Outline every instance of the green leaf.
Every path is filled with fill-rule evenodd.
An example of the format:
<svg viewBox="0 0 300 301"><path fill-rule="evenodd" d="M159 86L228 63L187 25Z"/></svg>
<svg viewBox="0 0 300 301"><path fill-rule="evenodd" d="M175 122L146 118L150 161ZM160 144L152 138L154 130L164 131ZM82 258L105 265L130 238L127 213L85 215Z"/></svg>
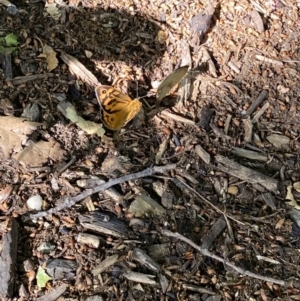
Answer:
<svg viewBox="0 0 300 301"><path fill-rule="evenodd" d="M16 46L18 45L17 36L12 33L9 34L4 38L6 42L6 44L8 47L12 46Z"/></svg>
<svg viewBox="0 0 300 301"><path fill-rule="evenodd" d="M12 33L11 33L6 36L2 38L0 38L0 53L5 54L5 55L10 53L17 49L18 42L17 40L17 36Z"/></svg>
<svg viewBox="0 0 300 301"><path fill-rule="evenodd" d="M41 267L39 267L38 271L36 276L37 282L38 287L41 288L45 287L48 281L52 279L49 275L46 274L45 270Z"/></svg>

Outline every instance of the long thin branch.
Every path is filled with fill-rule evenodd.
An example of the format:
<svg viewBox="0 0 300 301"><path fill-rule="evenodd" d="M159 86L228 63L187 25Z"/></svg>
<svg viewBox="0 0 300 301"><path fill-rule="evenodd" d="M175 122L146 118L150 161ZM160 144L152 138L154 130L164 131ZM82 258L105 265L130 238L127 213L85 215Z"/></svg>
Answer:
<svg viewBox="0 0 300 301"><path fill-rule="evenodd" d="M243 275L258 279L265 281L269 281L277 284L285 286L290 285L290 283L285 281L273 278L267 277L257 274L251 272L243 269L224 259L212 253L206 249L201 247L197 245L189 239L182 235L181 234L172 232L168 230L161 230L162 234L168 237L170 237L178 239L185 242L200 252L202 255L207 256L216 260L230 267L237 272Z"/></svg>
<svg viewBox="0 0 300 301"><path fill-rule="evenodd" d="M127 181L133 180L144 177L152 175L156 173L163 173L168 170L175 169L177 164L170 164L165 166L155 166L151 168L148 168L140 172L135 173L123 176L115 179L111 179L105 183L90 189L85 190L84 192L74 197L67 197L63 199L59 205L46 211L40 212L35 214L31 214L22 216L22 221L27 221L30 219L35 219L59 212L64 209L72 206L78 202L93 194L107 189L115 185L123 183Z"/></svg>

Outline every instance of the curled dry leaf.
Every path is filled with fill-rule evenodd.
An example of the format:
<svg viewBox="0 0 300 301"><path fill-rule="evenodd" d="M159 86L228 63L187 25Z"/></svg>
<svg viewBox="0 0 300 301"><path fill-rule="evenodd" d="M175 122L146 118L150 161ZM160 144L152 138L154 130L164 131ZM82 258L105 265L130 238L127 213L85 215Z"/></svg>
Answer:
<svg viewBox="0 0 300 301"><path fill-rule="evenodd" d="M48 3L50 4L46 4L45 9L48 14L55 20L58 21L61 17L61 13L56 3Z"/></svg>
<svg viewBox="0 0 300 301"><path fill-rule="evenodd" d="M160 101L171 91L171 89L175 87L183 78L187 73L188 71L189 66L182 66L175 70L162 81L159 86L157 90L157 100Z"/></svg>
<svg viewBox="0 0 300 301"><path fill-rule="evenodd" d="M49 72L55 69L58 65L58 60L56 57L56 52L53 50L54 49L46 44L44 44L43 47L43 53L38 57L45 57L47 61L47 68Z"/></svg>
<svg viewBox="0 0 300 301"><path fill-rule="evenodd" d="M38 166L42 164L48 162L49 158L57 162L64 159L64 152L59 143L54 139L52 138L48 141L39 141L35 143L31 142L23 151L13 156L13 158L31 166Z"/></svg>
<svg viewBox="0 0 300 301"><path fill-rule="evenodd" d="M300 182L295 182L293 185L293 187L296 191L300 193Z"/></svg>
<svg viewBox="0 0 300 301"><path fill-rule="evenodd" d="M288 202L286 202L286 204L294 208L295 209L300 210L300 206L297 203L295 199L293 194L292 193L292 187L291 185L287 187L287 194L285 198L287 200L291 200Z"/></svg>
<svg viewBox="0 0 300 301"><path fill-rule="evenodd" d="M22 149L22 142L27 140L27 135L33 134L31 133L43 124L41 123L25 121L27 120L24 118L20 118L12 116L2 116L0 119L0 147L4 155L4 158L8 159L12 153L19 153Z"/></svg>

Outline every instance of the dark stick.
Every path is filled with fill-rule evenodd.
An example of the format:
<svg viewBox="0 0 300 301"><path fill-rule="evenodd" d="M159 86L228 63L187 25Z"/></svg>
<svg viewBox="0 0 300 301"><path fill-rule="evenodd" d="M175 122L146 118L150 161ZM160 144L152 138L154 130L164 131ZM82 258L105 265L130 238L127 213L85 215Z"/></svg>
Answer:
<svg viewBox="0 0 300 301"><path fill-rule="evenodd" d="M268 91L264 90L263 90L250 106L247 111L246 114L246 116L250 116L256 109L265 99L268 95Z"/></svg>
<svg viewBox="0 0 300 301"><path fill-rule="evenodd" d="M218 256L212 253L206 249L201 247L197 245L192 241L184 236L178 233L174 233L168 230L161 230L162 234L168 237L171 237L185 242L200 252L202 255L207 256L216 260L230 267L239 273L243 275L258 279L265 281L269 281L277 284L285 286L285 285L289 285L289 283L285 281L273 278L267 277L257 274L251 272L247 270L242 269L242 268L237 266L221 257Z"/></svg>
<svg viewBox="0 0 300 301"><path fill-rule="evenodd" d="M140 172L123 176L119 178L114 179L110 179L109 181L105 183L90 189L85 190L84 192L74 197L67 197L56 207L50 209L46 211L22 216L22 219L24 222L30 219L35 219L49 215L61 211L61 210L72 206L78 202L93 194L107 189L115 185L123 183L132 180L144 177L149 176L156 173L163 173L168 170L176 168L176 164L170 164L165 166L155 166L151 168L148 168Z"/></svg>

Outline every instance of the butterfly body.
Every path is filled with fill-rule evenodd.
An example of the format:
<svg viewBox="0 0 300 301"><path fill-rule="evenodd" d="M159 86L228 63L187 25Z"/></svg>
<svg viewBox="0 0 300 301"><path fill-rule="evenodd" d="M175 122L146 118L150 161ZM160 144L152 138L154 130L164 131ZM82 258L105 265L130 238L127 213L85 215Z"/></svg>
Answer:
<svg viewBox="0 0 300 301"><path fill-rule="evenodd" d="M100 85L95 88L96 97L102 109L101 112L102 121L107 128L114 131L119 130L127 124L131 120L135 117L142 107L142 103L136 99L132 100L129 96L125 94L111 86Z"/></svg>

